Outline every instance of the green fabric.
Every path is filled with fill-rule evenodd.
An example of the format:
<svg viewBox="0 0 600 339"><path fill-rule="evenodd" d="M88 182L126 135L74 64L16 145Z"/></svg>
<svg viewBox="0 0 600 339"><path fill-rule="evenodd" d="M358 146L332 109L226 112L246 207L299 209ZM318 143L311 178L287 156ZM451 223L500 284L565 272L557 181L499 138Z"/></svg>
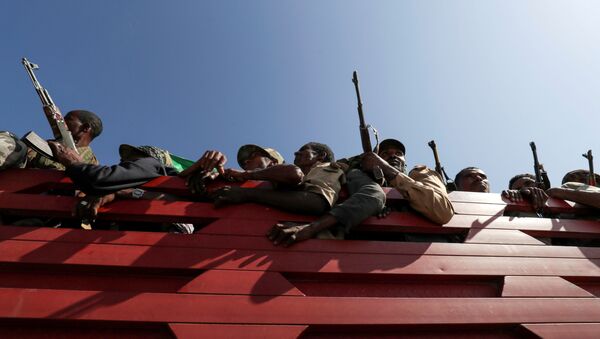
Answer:
<svg viewBox="0 0 600 339"><path fill-rule="evenodd" d="M173 163L173 167L179 172L180 172L186 169L191 166L195 162L175 155L174 154L170 154Z"/></svg>

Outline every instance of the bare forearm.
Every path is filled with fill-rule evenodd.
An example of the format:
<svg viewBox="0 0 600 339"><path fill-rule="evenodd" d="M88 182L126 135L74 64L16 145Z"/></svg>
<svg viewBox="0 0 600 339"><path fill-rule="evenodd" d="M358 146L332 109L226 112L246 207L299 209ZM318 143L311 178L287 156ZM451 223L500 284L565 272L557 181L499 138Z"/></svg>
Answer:
<svg viewBox="0 0 600 339"><path fill-rule="evenodd" d="M270 181L292 186L296 186L300 184L303 178L303 174L301 170L297 166L293 165L278 165L264 169L252 171L247 171L247 179L252 180L263 180Z"/></svg>
<svg viewBox="0 0 600 339"><path fill-rule="evenodd" d="M596 192L592 192L580 191L564 188L551 188L546 192L552 197L575 202L596 208L600 208L600 193Z"/></svg>

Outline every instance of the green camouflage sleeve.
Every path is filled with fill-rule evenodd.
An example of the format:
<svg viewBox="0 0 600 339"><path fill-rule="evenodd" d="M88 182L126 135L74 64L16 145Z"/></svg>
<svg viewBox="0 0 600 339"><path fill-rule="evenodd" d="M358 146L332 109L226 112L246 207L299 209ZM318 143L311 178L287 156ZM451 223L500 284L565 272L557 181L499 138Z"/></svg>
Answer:
<svg viewBox="0 0 600 339"><path fill-rule="evenodd" d="M61 164L50 159L45 157L31 149L28 149L27 154L27 168L50 169L54 169L64 171L65 167ZM78 147L78 151L80 155L85 163L97 165L99 163L96 157L91 148L88 146L86 147Z"/></svg>

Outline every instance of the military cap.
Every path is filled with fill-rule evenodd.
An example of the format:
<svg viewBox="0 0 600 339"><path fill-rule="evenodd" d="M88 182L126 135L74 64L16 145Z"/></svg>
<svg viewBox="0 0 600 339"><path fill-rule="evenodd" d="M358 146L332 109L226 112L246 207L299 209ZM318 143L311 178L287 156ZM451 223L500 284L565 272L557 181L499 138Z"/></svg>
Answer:
<svg viewBox="0 0 600 339"><path fill-rule="evenodd" d="M129 159L133 155L141 155L151 157L159 161L163 166L168 167L173 167L173 162L170 155L168 151L154 146L134 146L126 144L122 144L119 148L119 152L121 159L125 160Z"/></svg>
<svg viewBox="0 0 600 339"><path fill-rule="evenodd" d="M27 147L17 136L10 132L6 131L0 131L0 170L11 168L24 168L26 161Z"/></svg>
<svg viewBox="0 0 600 339"><path fill-rule="evenodd" d="M399 141L395 139L385 139L379 143L379 150L381 150L385 149L389 147L394 147L402 151L404 155L406 155L405 146Z"/></svg>
<svg viewBox="0 0 600 339"><path fill-rule="evenodd" d="M282 164L285 162L281 154L274 149L270 148L264 148L260 146L251 144L247 144L240 147L237 154L237 159L239 166L243 168L246 161L251 157L253 153L258 152L262 153L273 160L277 164Z"/></svg>

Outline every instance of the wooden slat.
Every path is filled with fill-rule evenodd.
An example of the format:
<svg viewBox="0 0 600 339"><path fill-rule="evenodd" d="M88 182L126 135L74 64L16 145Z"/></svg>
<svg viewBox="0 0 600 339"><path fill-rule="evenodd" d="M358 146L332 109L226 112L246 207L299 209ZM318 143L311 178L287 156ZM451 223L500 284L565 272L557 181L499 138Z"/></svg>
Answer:
<svg viewBox="0 0 600 339"><path fill-rule="evenodd" d="M274 338L272 339L298 338L308 326L292 325L240 325L218 324L177 324L173 323L168 325L178 339L191 338L212 338L216 339L247 338L265 339Z"/></svg>
<svg viewBox="0 0 600 339"><path fill-rule="evenodd" d="M88 231L83 230L1 226L0 231L0 240L25 240L61 242L84 244L142 245L156 247L175 247L224 249L253 250L291 252L359 253L370 254L399 254L476 256L566 258L595 259L600 258L600 248L564 246L536 246L524 245L518 246L498 244L423 243L416 243L354 240L321 240L313 239L305 241L288 248L276 247L262 234L258 236L252 236L203 234L183 235L158 232ZM240 230L244 229L248 225L239 220L229 219L236 222Z"/></svg>
<svg viewBox="0 0 600 339"><path fill-rule="evenodd" d="M591 339L598 339L600 332L600 323L594 322L596 323L564 323L542 324L523 324L523 326L541 338L548 338L550 339L555 338L560 339L564 338Z"/></svg>
<svg viewBox="0 0 600 339"><path fill-rule="evenodd" d="M475 228L469 230L465 243L476 243L499 244L545 245L543 242L520 231L516 230L481 229L473 229Z"/></svg>
<svg viewBox="0 0 600 339"><path fill-rule="evenodd" d="M502 297L551 297L555 298L566 297L594 297L593 295L570 282L559 277L522 276L506 276L504 282L502 293Z"/></svg>
<svg viewBox="0 0 600 339"><path fill-rule="evenodd" d="M600 277L599 259L532 258L513 257L509 260L504 257L481 257L422 255L398 255L374 254L367 256L361 254L248 250L226 249L176 248L95 244L51 243L32 241L18 241L8 240L0 243L0 262L9 263L61 264L142 267L189 269L236 269L290 272L367 273L403 274L486 275L546 275Z"/></svg>
<svg viewBox="0 0 600 339"><path fill-rule="evenodd" d="M373 324L488 324L555 322L600 322L600 300L593 298L558 299L544 298L432 298L428 299L410 298L335 298L282 296L278 297L226 296L149 293L21 289L1 288L0 293L0 318L63 319L195 323L252 324L281 324L296 325L319 324Z"/></svg>

